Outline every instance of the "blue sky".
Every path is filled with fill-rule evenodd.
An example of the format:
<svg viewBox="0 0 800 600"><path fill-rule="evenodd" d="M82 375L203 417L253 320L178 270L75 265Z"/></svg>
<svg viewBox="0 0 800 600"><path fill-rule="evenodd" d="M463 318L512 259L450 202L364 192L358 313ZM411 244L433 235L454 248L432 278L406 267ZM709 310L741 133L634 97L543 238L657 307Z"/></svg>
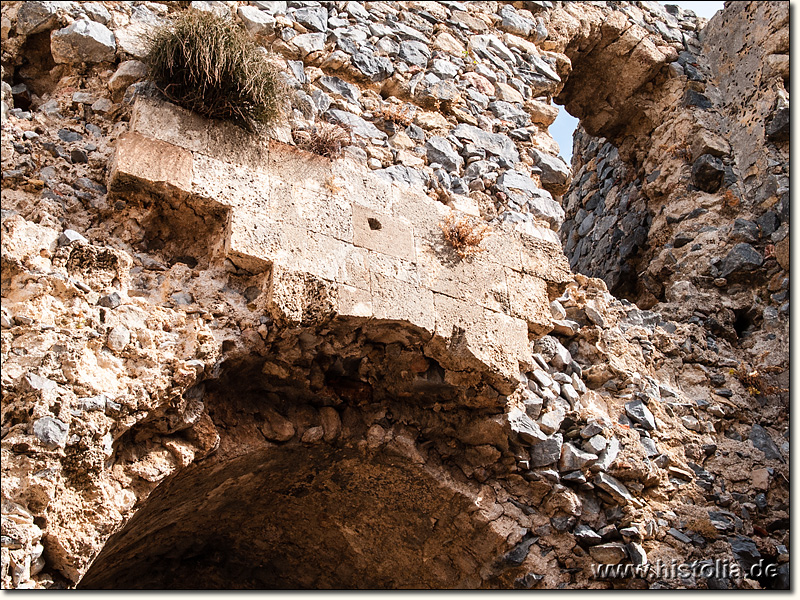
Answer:
<svg viewBox="0 0 800 600"><path fill-rule="evenodd" d="M578 120L567 113L563 107L559 107L559 113L554 123L550 126L549 131L560 147L560 154L570 165L572 154L572 134L577 126ZM669 4L676 4L685 9L693 10L699 16L710 19L717 10L721 10L725 3L721 1L670 1Z"/></svg>

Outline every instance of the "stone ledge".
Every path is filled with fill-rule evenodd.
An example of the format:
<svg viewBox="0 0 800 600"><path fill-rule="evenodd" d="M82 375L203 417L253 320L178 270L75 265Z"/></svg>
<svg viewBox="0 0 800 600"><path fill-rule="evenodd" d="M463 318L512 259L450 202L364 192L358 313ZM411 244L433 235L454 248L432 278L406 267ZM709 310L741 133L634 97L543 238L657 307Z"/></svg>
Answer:
<svg viewBox="0 0 800 600"><path fill-rule="evenodd" d="M470 259L460 259L445 241L439 225L451 209L427 196L422 189L390 185L348 160L332 161L278 142L265 140L229 124L208 120L154 98L139 98L136 103L130 132L120 138L109 186L114 194L132 194L136 187L169 197L170 201L191 202L193 210L228 211L228 218L220 221L218 235L227 257L239 267L258 272L272 269L269 311L284 324L307 325L337 317L366 319L406 326L433 341L431 348L444 363L493 374L507 394L516 386L521 364L530 364L529 336L538 337L552 330L548 293L573 279L560 246L544 238L515 231L498 230L484 242L485 251Z"/></svg>

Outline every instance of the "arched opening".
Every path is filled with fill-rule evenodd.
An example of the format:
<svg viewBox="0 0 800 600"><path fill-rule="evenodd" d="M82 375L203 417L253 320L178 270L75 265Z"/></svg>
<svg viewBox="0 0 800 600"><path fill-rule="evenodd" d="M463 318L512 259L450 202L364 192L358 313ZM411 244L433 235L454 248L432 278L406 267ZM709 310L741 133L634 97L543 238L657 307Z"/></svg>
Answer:
<svg viewBox="0 0 800 600"><path fill-rule="evenodd" d="M479 584L472 551L478 532L469 530L468 504L422 468L401 457L354 448L296 446L260 450L229 460L211 460L194 465L158 487L126 526L111 538L78 586L83 589L225 589L469 587Z"/></svg>

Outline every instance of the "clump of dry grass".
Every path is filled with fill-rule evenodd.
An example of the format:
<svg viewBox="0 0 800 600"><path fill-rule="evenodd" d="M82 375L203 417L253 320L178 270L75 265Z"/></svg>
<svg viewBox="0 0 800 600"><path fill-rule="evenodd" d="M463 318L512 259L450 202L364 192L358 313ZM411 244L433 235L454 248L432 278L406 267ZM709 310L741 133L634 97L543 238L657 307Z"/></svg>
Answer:
<svg viewBox="0 0 800 600"><path fill-rule="evenodd" d="M445 238L462 259L473 256L487 249L479 247L484 239L492 233L490 227L475 217L465 216L458 218L451 212L440 225Z"/></svg>
<svg viewBox="0 0 800 600"><path fill-rule="evenodd" d="M395 104L386 104L376 112L376 116L385 120L390 121L397 125L409 126L413 122L414 114L407 106Z"/></svg>
<svg viewBox="0 0 800 600"><path fill-rule="evenodd" d="M764 367L759 370L748 370L743 365L736 369L730 369L730 374L735 376L742 384L752 396L763 396L776 395L784 393L788 393L788 389L768 384L763 378L763 374L770 373L781 372L781 367Z"/></svg>
<svg viewBox="0 0 800 600"><path fill-rule="evenodd" d="M319 155L334 158L341 156L343 149L347 146L352 144L352 130L345 125L335 123L319 122L309 131L294 131L295 141L300 148Z"/></svg>
<svg viewBox="0 0 800 600"><path fill-rule="evenodd" d="M160 91L171 101L210 118L232 120L252 131L260 125L271 125L281 116L285 90L275 68L246 32L229 20L204 12L186 10L178 13L165 25L157 29L149 36L147 60L151 78Z"/></svg>

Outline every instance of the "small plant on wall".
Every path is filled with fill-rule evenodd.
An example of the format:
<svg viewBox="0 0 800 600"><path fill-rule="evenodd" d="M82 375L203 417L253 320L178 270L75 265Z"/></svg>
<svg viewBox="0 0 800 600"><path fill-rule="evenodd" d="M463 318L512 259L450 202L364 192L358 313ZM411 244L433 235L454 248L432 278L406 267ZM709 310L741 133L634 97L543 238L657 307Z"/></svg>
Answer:
<svg viewBox="0 0 800 600"><path fill-rule="evenodd" d="M148 53L146 58L151 78L162 93L173 102L209 118L231 120L252 131L261 126L273 124L281 117L285 92L276 70L264 53L249 37L247 33L230 21L205 12L186 10L180 12L165 25L155 30L148 40Z"/></svg>
<svg viewBox="0 0 800 600"><path fill-rule="evenodd" d="M462 259L470 257L486 250L480 246L484 239L492 234L490 227L477 218L468 216L456 217L454 213L450 213L440 225L442 231L446 240Z"/></svg>
<svg viewBox="0 0 800 600"><path fill-rule="evenodd" d="M346 125L320 121L308 131L293 131L295 141L299 147L310 152L333 159L341 156L344 148L352 143L352 130Z"/></svg>

